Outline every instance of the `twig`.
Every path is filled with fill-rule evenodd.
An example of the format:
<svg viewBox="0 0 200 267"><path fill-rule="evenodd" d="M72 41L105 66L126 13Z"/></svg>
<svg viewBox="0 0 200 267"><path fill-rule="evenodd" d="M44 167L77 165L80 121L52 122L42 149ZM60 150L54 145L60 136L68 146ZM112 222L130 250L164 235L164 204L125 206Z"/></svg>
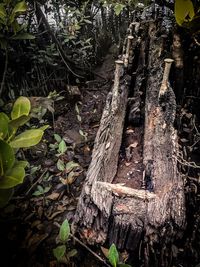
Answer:
<svg viewBox="0 0 200 267"><path fill-rule="evenodd" d="M5 83L6 76L7 72L8 64L8 49L6 46L5 53L5 60L4 71L2 80L1 84L0 93L0 97L1 97Z"/></svg>
<svg viewBox="0 0 200 267"><path fill-rule="evenodd" d="M25 194L26 195L28 195L32 189L33 189L35 185L41 181L43 177L46 173L48 169L46 169L39 177L37 180L29 189Z"/></svg>
<svg viewBox="0 0 200 267"><path fill-rule="evenodd" d="M111 267L111 265L109 265L106 261L93 251L86 245L72 234L70 232L70 236L78 243L86 249L94 256L100 261L104 264L106 265L104 266Z"/></svg>

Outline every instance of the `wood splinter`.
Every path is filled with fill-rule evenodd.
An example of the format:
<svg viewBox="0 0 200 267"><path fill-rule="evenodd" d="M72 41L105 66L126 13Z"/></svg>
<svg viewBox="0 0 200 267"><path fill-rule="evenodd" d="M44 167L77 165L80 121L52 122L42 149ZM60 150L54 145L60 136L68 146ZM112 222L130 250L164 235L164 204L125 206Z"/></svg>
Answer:
<svg viewBox="0 0 200 267"><path fill-rule="evenodd" d="M132 42L132 40L135 38L131 35L129 35L127 39L127 43L126 52L124 60L124 64L125 68L127 68L129 64L130 62L131 64L130 59L130 50Z"/></svg>
<svg viewBox="0 0 200 267"><path fill-rule="evenodd" d="M164 60L165 64L164 72L162 81L159 93L159 97L165 94L167 90L169 85L168 86L169 81L169 77L171 66L174 61L174 60L170 58L167 58Z"/></svg>
<svg viewBox="0 0 200 267"><path fill-rule="evenodd" d="M116 60L115 63L116 64L115 73L113 89L112 106L112 110L114 113L117 109L118 105L117 101L119 92L120 78L121 77L123 73L123 69L124 63L122 60Z"/></svg>

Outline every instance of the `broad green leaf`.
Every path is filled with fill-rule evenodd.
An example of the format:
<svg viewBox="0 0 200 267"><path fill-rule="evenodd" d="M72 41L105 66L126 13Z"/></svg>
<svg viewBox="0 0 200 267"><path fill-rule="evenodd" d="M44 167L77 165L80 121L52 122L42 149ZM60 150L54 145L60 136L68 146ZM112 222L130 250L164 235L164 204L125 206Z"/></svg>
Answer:
<svg viewBox="0 0 200 267"><path fill-rule="evenodd" d="M119 15L122 11L125 6L125 5L118 3L114 6L114 9L115 13L118 17Z"/></svg>
<svg viewBox="0 0 200 267"><path fill-rule="evenodd" d="M13 106L12 113L11 111L11 116L12 120L14 120L22 116L23 115L24 115L28 116L31 108L30 100L27 98L22 96L18 98L15 102Z"/></svg>
<svg viewBox="0 0 200 267"><path fill-rule="evenodd" d="M13 195L14 191L12 187L11 189L0 189L0 208L3 208L9 201Z"/></svg>
<svg viewBox="0 0 200 267"><path fill-rule="evenodd" d="M17 3L14 8L12 12L13 13L21 12L25 12L27 9L27 5L25 1L20 1L22 2Z"/></svg>
<svg viewBox="0 0 200 267"><path fill-rule="evenodd" d="M74 162L75 161L71 161L67 163L66 166L66 170L69 172L75 168L76 167L80 167L80 165L79 164Z"/></svg>
<svg viewBox="0 0 200 267"><path fill-rule="evenodd" d="M0 189L8 189L13 187L17 185L22 183L25 176L25 171L23 167L13 167L13 168L7 171L3 177L1 177L0 182Z"/></svg>
<svg viewBox="0 0 200 267"><path fill-rule="evenodd" d="M59 153L63 153L62 154L66 152L67 148L66 144L64 140L62 140L59 144L58 150L59 148Z"/></svg>
<svg viewBox="0 0 200 267"><path fill-rule="evenodd" d="M59 159L57 162L57 166L58 170L63 171L65 170L65 166L63 161Z"/></svg>
<svg viewBox="0 0 200 267"><path fill-rule="evenodd" d="M18 34L11 36L10 39L15 40L31 40L35 39L35 36L31 34L27 33L18 33Z"/></svg>
<svg viewBox="0 0 200 267"><path fill-rule="evenodd" d="M178 24L178 25L182 26L184 22L189 22L193 19L195 15L194 11L194 7L192 1L190 0L176 0L175 3L175 15L176 21Z"/></svg>
<svg viewBox="0 0 200 267"><path fill-rule="evenodd" d="M62 139L58 134L54 134L55 141L56 140L59 144L62 140Z"/></svg>
<svg viewBox="0 0 200 267"><path fill-rule="evenodd" d="M8 132L8 125L9 119L7 115L5 113L1 112L0 115L0 140L1 138L3 139L7 136Z"/></svg>
<svg viewBox="0 0 200 267"><path fill-rule="evenodd" d="M15 159L14 152L11 146L4 141L2 140L0 140L0 176L3 176L5 172L9 169L11 169L14 164Z"/></svg>
<svg viewBox="0 0 200 267"><path fill-rule="evenodd" d="M65 254L66 250L66 246L65 245L61 245L59 246L54 249L53 248L53 253L57 260L57 261L61 261L63 257Z"/></svg>
<svg viewBox="0 0 200 267"><path fill-rule="evenodd" d="M37 129L44 131L49 128L49 125L45 125L39 128Z"/></svg>
<svg viewBox="0 0 200 267"><path fill-rule="evenodd" d="M67 218L62 224L59 231L59 235L60 241L64 243L68 240L70 232L70 228Z"/></svg>
<svg viewBox="0 0 200 267"><path fill-rule="evenodd" d="M16 33L22 30L23 26L19 24L17 20L16 19L15 21L13 17L13 22L12 21L11 26L13 30L15 35L14 35L15 37ZM12 35L11 37L8 38L11 39L12 39Z"/></svg>
<svg viewBox="0 0 200 267"><path fill-rule="evenodd" d="M9 124L10 126L16 129L17 129L21 126L28 122L30 120L30 116L23 115L18 118L10 121Z"/></svg>
<svg viewBox="0 0 200 267"><path fill-rule="evenodd" d="M20 161L16 160L14 164L14 167L19 167L26 168L28 164L28 162L26 161Z"/></svg>
<svg viewBox="0 0 200 267"><path fill-rule="evenodd" d="M33 146L39 143L41 140L44 133L42 130L36 129L30 129L32 130L28 130L22 133L17 136L16 136L14 140L10 142L10 145L14 148L25 148Z"/></svg>
<svg viewBox="0 0 200 267"><path fill-rule="evenodd" d="M109 250L108 257L109 262L110 262L113 267L117 267L117 265L119 261L119 255L116 247L115 244L112 244Z"/></svg>

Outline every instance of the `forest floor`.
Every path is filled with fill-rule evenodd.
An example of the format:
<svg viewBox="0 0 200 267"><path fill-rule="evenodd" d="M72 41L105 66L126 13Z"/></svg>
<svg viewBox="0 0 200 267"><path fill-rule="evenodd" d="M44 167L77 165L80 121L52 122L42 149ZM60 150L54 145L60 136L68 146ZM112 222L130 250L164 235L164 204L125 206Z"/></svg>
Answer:
<svg viewBox="0 0 200 267"><path fill-rule="evenodd" d="M77 203L91 158L92 150L95 138L99 125L107 94L111 87L114 71L114 58L109 54L104 60L103 64L95 70L96 78L87 82L79 87L80 93L70 96L65 92L60 95L57 101L54 102L54 119L49 111L40 122L51 125L46 131L42 142L32 149L25 151L24 153L30 164L24 183L18 187L14 196L7 207L1 212L0 223L0 239L3 246L1 250L1 265L6 267L11 266L58 266L53 254L53 250L56 246L56 240L59 230L58 226L66 219L71 223L75 213ZM77 249L78 253L74 259L69 262L68 266L98 266L97 260L89 254L84 248L70 242L68 245ZM59 164L66 164L71 163L70 171L62 171L62 167L58 167ZM64 139L64 146L59 145ZM61 153L63 148L66 153ZM38 125L38 120L34 120Z"/></svg>
<svg viewBox="0 0 200 267"><path fill-rule="evenodd" d="M108 55L101 66L95 70L96 76L94 80L87 82L79 87L80 94L70 96L65 92L60 93L61 98L54 101L54 120L51 113L47 112L40 122L49 124L50 128L45 131L45 135L40 145L24 152L25 156L29 161L30 165L24 183L16 189L16 193L6 208L1 212L0 219L1 261L1 266L31 267L58 266L52 250L57 246L57 238L59 231L59 227L66 218L71 223L74 217L78 200L91 158L95 138L99 125L107 94L111 89L114 71L114 60L112 56ZM182 241L173 246L173 254L179 258L176 266L195 266L200 258L200 226L199 205L200 199L199 172L185 166L183 170L185 183L188 225ZM194 122L195 115L191 113L189 107L190 103L179 108L178 116L181 120L178 126L180 141L180 146L185 148L189 154L194 155L192 148L198 148L199 140L198 126ZM103 265L81 245L71 240L68 244L69 248L76 248L78 253L66 266L83 267L95 267ZM131 144L133 148L138 148L137 156L132 163L137 165L140 161L141 137L142 133L135 131ZM126 182L128 186L132 180L125 179L124 167L116 179L121 178L120 182ZM133 129L127 128L123 135L133 134ZM141 176L142 166L134 175ZM96 253L100 253L99 247L92 247ZM125 162L126 172L130 164ZM61 166L70 163L68 169ZM118 164L124 164L123 158ZM196 144L193 140L196 135ZM61 153L63 148L66 153Z"/></svg>

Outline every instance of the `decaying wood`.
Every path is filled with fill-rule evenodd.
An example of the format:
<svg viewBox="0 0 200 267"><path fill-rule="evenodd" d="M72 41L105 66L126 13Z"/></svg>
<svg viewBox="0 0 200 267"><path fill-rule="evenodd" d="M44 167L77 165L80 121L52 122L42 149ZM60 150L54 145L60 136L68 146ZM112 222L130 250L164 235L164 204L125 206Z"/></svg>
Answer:
<svg viewBox="0 0 200 267"><path fill-rule="evenodd" d="M109 217L111 212L113 197L111 191L103 190L98 190L97 182L102 181L111 183L115 176L117 169L119 151L121 144L123 128L126 110L126 105L128 97L128 90L130 83L130 77L121 73L117 69L117 73L119 82L115 82L113 89L113 93L109 93L107 99L105 108L102 115L101 122L95 141L91 163L87 175L86 182L81 195L76 215L76 222L81 225L81 234L87 238L89 242L104 242L106 238L108 229ZM115 87L119 85L119 89ZM118 77L121 75L124 77Z"/></svg>
<svg viewBox="0 0 200 267"><path fill-rule="evenodd" d="M163 42L162 33L158 33L156 23L152 22L148 24L148 38L145 36L141 42L139 62L143 62L143 67L138 66L138 73L141 78L135 80L135 93L141 90L141 79L145 79L146 88L144 135L143 146L144 188L138 189L126 187L122 184L113 184L112 182L116 174L120 146L122 138L128 93L128 85L126 76L121 77L117 98L117 109L112 109L113 94L109 93L96 139L91 162L79 202L76 214L75 224L80 235L91 244L98 243L104 243L107 239L110 243L114 243L120 248L133 250L137 248L142 237L146 236L145 241L153 246L156 243L162 242L164 246L171 242L181 234L185 226L184 189L183 182L180 173L178 172L176 156L178 153L177 138L177 134L174 128L174 123L176 108L175 96L168 80L169 73L169 69L165 71L164 79L163 80L164 69L164 53L159 52ZM145 54L144 47L148 52L148 58ZM149 75L144 75L144 67L146 67L146 72ZM163 81L166 89L162 92Z"/></svg>

